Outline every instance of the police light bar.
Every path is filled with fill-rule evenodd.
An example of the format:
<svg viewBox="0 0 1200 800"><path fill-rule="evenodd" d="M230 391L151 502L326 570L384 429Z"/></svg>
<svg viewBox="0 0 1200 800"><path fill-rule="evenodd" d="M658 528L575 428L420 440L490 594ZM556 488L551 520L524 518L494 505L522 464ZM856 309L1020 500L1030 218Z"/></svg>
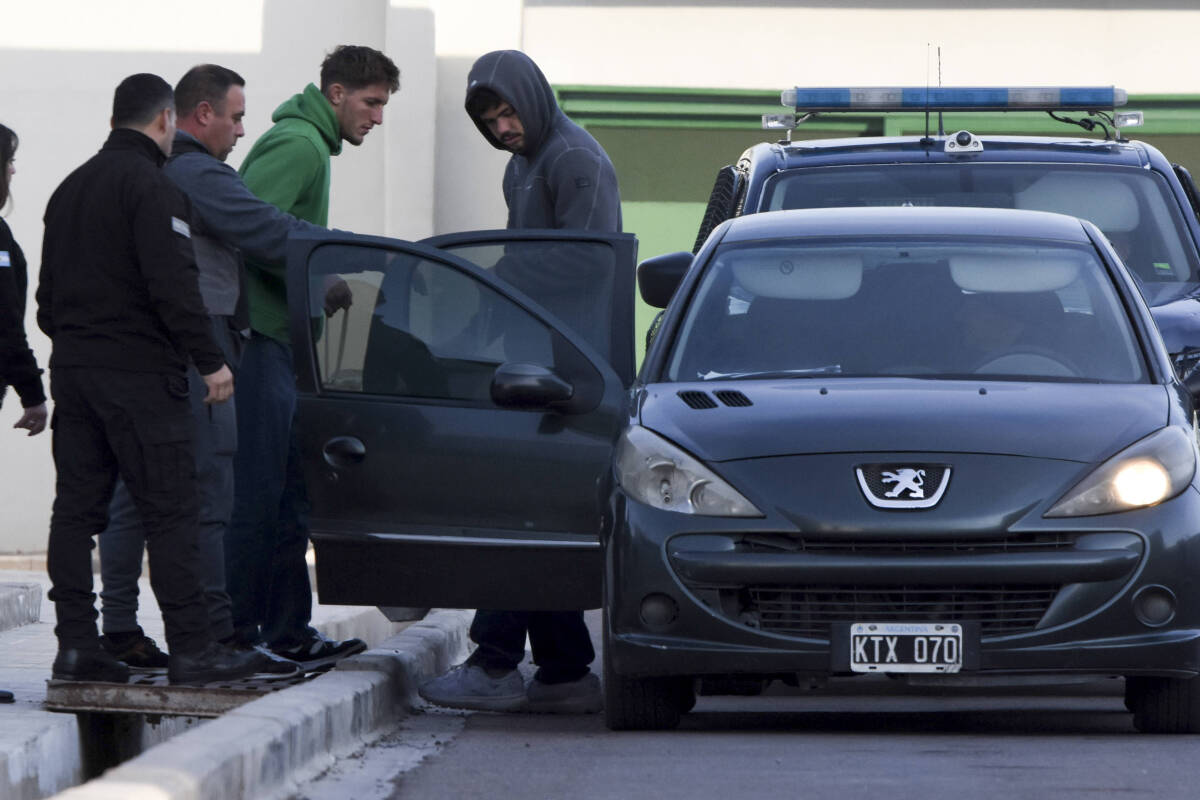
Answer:
<svg viewBox="0 0 1200 800"><path fill-rule="evenodd" d="M1113 87L885 87L865 88L798 88L781 91L781 104L798 112L867 110L882 111L945 111L1016 110L1035 111L1112 109L1125 105L1128 96L1124 90Z"/></svg>

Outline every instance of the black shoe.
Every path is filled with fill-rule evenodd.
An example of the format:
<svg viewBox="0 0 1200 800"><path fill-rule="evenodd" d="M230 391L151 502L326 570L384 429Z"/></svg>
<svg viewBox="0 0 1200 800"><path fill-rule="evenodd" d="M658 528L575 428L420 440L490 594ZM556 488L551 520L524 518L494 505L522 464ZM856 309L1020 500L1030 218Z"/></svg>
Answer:
<svg viewBox="0 0 1200 800"><path fill-rule="evenodd" d="M297 646L284 648L278 647L269 647L275 655L297 663L307 672L332 665L343 658L365 651L368 647L363 640L355 638L339 641L332 640L319 633L315 633L307 641Z"/></svg>
<svg viewBox="0 0 1200 800"><path fill-rule="evenodd" d="M61 680L120 683L127 683L130 672L129 667L102 649L60 648L52 667L52 679Z"/></svg>
<svg viewBox="0 0 1200 800"><path fill-rule="evenodd" d="M236 651L249 653L255 656L256 673L282 677L297 675L303 671L301 665L294 661L279 656L260 644L253 645L240 643L227 639L221 642Z"/></svg>
<svg viewBox="0 0 1200 800"><path fill-rule="evenodd" d="M252 651L238 651L216 642L209 642L203 650L188 654L169 654L168 679L170 684L201 684L226 681L232 681L248 677L256 673L258 660Z"/></svg>
<svg viewBox="0 0 1200 800"><path fill-rule="evenodd" d="M128 665L133 671L164 671L168 665L168 655L159 649L155 641L140 630L132 632L101 635L100 642L102 649Z"/></svg>
<svg viewBox="0 0 1200 800"><path fill-rule="evenodd" d="M0 703L12 703L16 701L12 692L7 690L0 690Z"/></svg>

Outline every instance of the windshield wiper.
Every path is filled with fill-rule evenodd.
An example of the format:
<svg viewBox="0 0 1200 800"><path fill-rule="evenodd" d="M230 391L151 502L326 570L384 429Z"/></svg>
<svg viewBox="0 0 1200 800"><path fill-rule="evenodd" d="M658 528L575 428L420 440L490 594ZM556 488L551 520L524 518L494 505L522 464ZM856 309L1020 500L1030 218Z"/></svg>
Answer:
<svg viewBox="0 0 1200 800"><path fill-rule="evenodd" d="M716 380L756 379L789 378L805 378L836 374L841 374L842 368L840 364L835 364L811 368L765 371L755 371L728 373L722 373L711 371L702 374L698 374L698 378L705 381Z"/></svg>

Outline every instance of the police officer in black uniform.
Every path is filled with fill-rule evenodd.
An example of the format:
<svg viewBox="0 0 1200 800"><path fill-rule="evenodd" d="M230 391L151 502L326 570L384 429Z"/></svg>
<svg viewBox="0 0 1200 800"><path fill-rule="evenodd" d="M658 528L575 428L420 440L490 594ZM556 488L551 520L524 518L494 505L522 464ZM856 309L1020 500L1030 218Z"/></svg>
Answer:
<svg viewBox="0 0 1200 800"><path fill-rule="evenodd" d="M210 640L201 584L197 543L198 507L186 368L190 358L205 381L208 402L223 402L233 393L233 377L210 333L208 319L201 301L189 229L187 201L160 171L176 133L172 87L157 75L137 74L122 81L114 95L111 133L100 152L70 174L53 194L46 209L41 274L37 292L38 324L52 340L51 393L55 403L52 441L57 477L47 557L57 618L58 653L53 666L53 678L124 682L129 669L100 648L91 565L92 537L104 530L117 474L125 481L143 522L150 560L151 584L163 614L170 656L167 675L172 683L200 683L238 678L255 672L255 655L236 652Z"/></svg>
<svg viewBox="0 0 1200 800"><path fill-rule="evenodd" d="M6 222L0 217L0 404L10 384L17 393L24 411L13 427L27 429L31 436L44 431L47 414L40 370L26 339L24 324L27 288L26 261ZM14 161L19 137L9 128L0 124L0 210L7 206L11 179L15 172ZM13 693L7 690L0 690L0 703L13 703Z"/></svg>

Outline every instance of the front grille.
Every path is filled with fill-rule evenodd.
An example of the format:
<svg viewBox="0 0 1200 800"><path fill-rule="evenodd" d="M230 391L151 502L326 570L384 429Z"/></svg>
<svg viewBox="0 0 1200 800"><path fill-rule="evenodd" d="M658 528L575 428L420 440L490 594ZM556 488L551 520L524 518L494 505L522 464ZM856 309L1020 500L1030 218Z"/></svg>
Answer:
<svg viewBox="0 0 1200 800"><path fill-rule="evenodd" d="M1039 552L1069 549L1074 546L1075 536L1064 531L1010 536L992 539L928 539L906 538L871 540L857 539L850 541L808 539L782 534L748 534L743 536L737 547L740 552L808 552L834 555L849 554L863 554L878 555L970 553L974 554L1008 552Z"/></svg>
<svg viewBox="0 0 1200 800"><path fill-rule="evenodd" d="M864 621L885 622L969 622L979 623L982 636L995 636L1032 630L1045 613L1058 591L1058 586L1008 586L935 587L921 586L877 587L746 587L744 596L746 601L739 617L742 622L765 631L793 636L829 639L832 624Z"/></svg>

